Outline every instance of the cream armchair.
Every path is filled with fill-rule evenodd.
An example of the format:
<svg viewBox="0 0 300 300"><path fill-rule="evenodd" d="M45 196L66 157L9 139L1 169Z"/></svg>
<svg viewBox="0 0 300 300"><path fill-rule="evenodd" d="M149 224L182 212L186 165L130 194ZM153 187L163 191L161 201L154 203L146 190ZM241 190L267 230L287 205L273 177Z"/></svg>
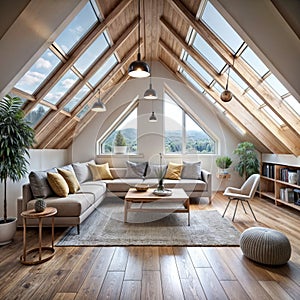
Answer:
<svg viewBox="0 0 300 300"><path fill-rule="evenodd" d="M235 216L239 201L241 201L241 203L245 213L247 213L244 206L243 201L247 202L250 209L255 220L257 221L257 220L252 209L250 205L249 200L253 199L254 196L259 184L260 179L260 175L258 174L253 174L247 179L241 187L242 188L227 187L224 192L223 195L228 197L229 201L222 216L223 218L228 208L231 201L233 200L237 200L232 221L234 221Z"/></svg>

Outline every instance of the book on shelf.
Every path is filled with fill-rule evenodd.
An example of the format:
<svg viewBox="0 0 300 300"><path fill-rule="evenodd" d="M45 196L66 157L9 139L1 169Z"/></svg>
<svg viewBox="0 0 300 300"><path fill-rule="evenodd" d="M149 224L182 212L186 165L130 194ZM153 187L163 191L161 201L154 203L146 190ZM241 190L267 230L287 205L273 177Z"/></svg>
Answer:
<svg viewBox="0 0 300 300"><path fill-rule="evenodd" d="M290 188L286 188L285 191L285 201L290 203L294 203L294 190Z"/></svg>
<svg viewBox="0 0 300 300"><path fill-rule="evenodd" d="M288 182L288 172L289 172L288 168L281 168L280 171L280 180L286 182Z"/></svg>
<svg viewBox="0 0 300 300"><path fill-rule="evenodd" d="M300 186L300 169L298 169L297 172L297 185Z"/></svg>
<svg viewBox="0 0 300 300"><path fill-rule="evenodd" d="M263 163L265 164L263 164L262 175L269 178L273 178L274 180L274 164Z"/></svg>

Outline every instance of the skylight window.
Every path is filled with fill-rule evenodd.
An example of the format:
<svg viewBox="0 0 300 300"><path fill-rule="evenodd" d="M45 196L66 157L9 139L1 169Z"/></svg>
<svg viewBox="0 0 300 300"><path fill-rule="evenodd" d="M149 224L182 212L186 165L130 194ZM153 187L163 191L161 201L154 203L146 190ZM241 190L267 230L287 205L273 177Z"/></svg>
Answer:
<svg viewBox="0 0 300 300"><path fill-rule="evenodd" d="M230 71L230 78L231 78L244 90L249 86L244 82L246 81L242 80L240 76L232 69Z"/></svg>
<svg viewBox="0 0 300 300"><path fill-rule="evenodd" d="M21 90L30 94L34 94L34 93L38 88L46 79L58 65L61 61L51 50L47 49L43 54L33 65L26 73L18 82L15 87Z"/></svg>
<svg viewBox="0 0 300 300"><path fill-rule="evenodd" d="M91 28L98 20L89 1L85 6L58 37L55 42L67 55L70 51L80 40Z"/></svg>
<svg viewBox="0 0 300 300"><path fill-rule="evenodd" d="M276 123L280 126L283 126L284 124L284 123L271 109L267 106L266 106L261 109Z"/></svg>
<svg viewBox="0 0 300 300"><path fill-rule="evenodd" d="M259 106L263 105L264 103L264 101L260 99L260 98L256 93L255 94L253 90L249 89L247 92L247 93L253 101L253 102Z"/></svg>
<svg viewBox="0 0 300 300"><path fill-rule="evenodd" d="M194 58L189 55L186 56L186 61L188 65L190 65L195 72L199 74L202 79L208 84L213 80L213 78Z"/></svg>
<svg viewBox="0 0 300 300"><path fill-rule="evenodd" d="M280 96L282 96L288 93L288 91L280 81L272 74L265 79L265 82Z"/></svg>
<svg viewBox="0 0 300 300"><path fill-rule="evenodd" d="M82 118L86 115L89 110L89 105L85 105L83 109L77 114L77 117L81 119Z"/></svg>
<svg viewBox="0 0 300 300"><path fill-rule="evenodd" d="M211 47L197 32L193 43L193 47L213 66L216 70L218 73L222 70L225 65L224 61Z"/></svg>
<svg viewBox="0 0 300 300"><path fill-rule="evenodd" d="M184 70L182 70L181 73L200 93L202 93L204 92L204 90L201 85L197 84L199 83L197 82Z"/></svg>
<svg viewBox="0 0 300 300"><path fill-rule="evenodd" d="M67 105L65 105L64 110L68 112L71 112L81 101L87 94L90 90L85 84L77 93L72 99L72 100L69 101Z"/></svg>
<svg viewBox="0 0 300 300"><path fill-rule="evenodd" d="M113 54L107 59L93 76L89 79L89 83L93 86L95 87L109 72L117 63L118 61L115 55Z"/></svg>
<svg viewBox="0 0 300 300"><path fill-rule="evenodd" d="M249 46L242 52L241 56L249 65L255 71L262 77L269 71L265 64L261 61L255 53L251 50Z"/></svg>
<svg viewBox="0 0 300 300"><path fill-rule="evenodd" d="M56 105L62 98L75 84L79 79L79 78L72 70L68 70L65 74L56 84L47 94L44 98L46 101L54 105Z"/></svg>
<svg viewBox="0 0 300 300"><path fill-rule="evenodd" d="M212 87L214 90L221 94L224 90L224 88L218 83L216 81Z"/></svg>
<svg viewBox="0 0 300 300"><path fill-rule="evenodd" d="M108 41L107 40L104 34L101 34L89 47L79 58L75 63L74 65L78 71L82 74L84 74L89 67L94 63L97 58L102 56L102 55L109 47Z"/></svg>
<svg viewBox="0 0 300 300"><path fill-rule="evenodd" d="M209 1L208 1L205 7L201 20L228 46L229 46L233 53L236 53L243 43L243 41L241 38L231 26Z"/></svg>
<svg viewBox="0 0 300 300"><path fill-rule="evenodd" d="M30 113L26 115L25 119L30 123L30 126L34 128L39 121L46 115L50 108L44 105L40 104L37 104L34 109L30 111Z"/></svg>
<svg viewBox="0 0 300 300"><path fill-rule="evenodd" d="M292 111L297 113L299 117L300 115L300 103L291 95L286 97L283 100L284 103L287 104L287 105Z"/></svg>
<svg viewBox="0 0 300 300"><path fill-rule="evenodd" d="M210 94L206 93L204 93L205 96L213 105L216 101Z"/></svg>

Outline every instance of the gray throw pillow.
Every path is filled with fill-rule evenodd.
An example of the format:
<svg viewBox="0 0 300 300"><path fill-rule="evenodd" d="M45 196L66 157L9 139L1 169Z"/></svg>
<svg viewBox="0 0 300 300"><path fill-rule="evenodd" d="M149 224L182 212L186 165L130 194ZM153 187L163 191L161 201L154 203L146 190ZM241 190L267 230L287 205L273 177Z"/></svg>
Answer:
<svg viewBox="0 0 300 300"><path fill-rule="evenodd" d="M148 162L133 162L127 161L126 164L127 168L125 177L128 178L141 178L144 176L145 176L147 170Z"/></svg>
<svg viewBox="0 0 300 300"><path fill-rule="evenodd" d="M160 169L162 172L164 176L165 174L167 169L167 165L161 165L163 166L157 165L153 164L155 165L149 165L148 168L146 176L146 178L158 178L160 173Z"/></svg>
<svg viewBox="0 0 300 300"><path fill-rule="evenodd" d="M47 172L52 172L57 173L57 170L58 169L54 168L49 170L43 171L31 171L29 175L29 180L32 193L34 198L46 198L54 195L54 193L49 184L47 178Z"/></svg>
<svg viewBox="0 0 300 300"><path fill-rule="evenodd" d="M91 161L80 163L73 163L72 166L74 170L76 176L79 183L82 183L86 181L92 180L92 174L88 165L89 164L95 164L95 161L93 160L89 160Z"/></svg>
<svg viewBox="0 0 300 300"><path fill-rule="evenodd" d="M182 180L183 179L201 179L201 161L192 163L183 161L183 167L181 175Z"/></svg>

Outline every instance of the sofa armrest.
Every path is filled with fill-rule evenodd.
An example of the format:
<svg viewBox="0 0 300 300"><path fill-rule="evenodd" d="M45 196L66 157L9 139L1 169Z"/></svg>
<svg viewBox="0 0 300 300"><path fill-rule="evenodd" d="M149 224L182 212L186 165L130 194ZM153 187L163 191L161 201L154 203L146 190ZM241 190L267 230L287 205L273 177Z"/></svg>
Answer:
<svg viewBox="0 0 300 300"><path fill-rule="evenodd" d="M207 186L207 192L209 199L209 203L211 203L212 197L212 174L206 170L202 169L201 172L201 176L203 181L206 182Z"/></svg>

